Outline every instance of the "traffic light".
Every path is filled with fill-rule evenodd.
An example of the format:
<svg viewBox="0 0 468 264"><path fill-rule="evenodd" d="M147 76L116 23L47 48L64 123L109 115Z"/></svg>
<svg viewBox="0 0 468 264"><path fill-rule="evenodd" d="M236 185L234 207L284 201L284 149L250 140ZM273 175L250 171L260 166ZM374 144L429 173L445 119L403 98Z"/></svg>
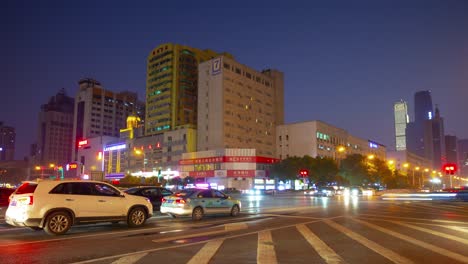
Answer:
<svg viewBox="0 0 468 264"><path fill-rule="evenodd" d="M457 165L455 164L445 164L443 167L444 170L447 175L454 175L457 170Z"/></svg>
<svg viewBox="0 0 468 264"><path fill-rule="evenodd" d="M301 169L299 172L300 176L304 178L304 177L308 177L309 173L308 170L304 169Z"/></svg>

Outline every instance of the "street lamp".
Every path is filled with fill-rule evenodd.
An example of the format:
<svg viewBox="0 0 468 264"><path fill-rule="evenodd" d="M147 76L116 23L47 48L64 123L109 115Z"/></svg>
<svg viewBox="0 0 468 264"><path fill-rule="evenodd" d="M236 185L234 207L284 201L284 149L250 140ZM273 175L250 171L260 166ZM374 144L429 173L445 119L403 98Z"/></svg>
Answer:
<svg viewBox="0 0 468 264"><path fill-rule="evenodd" d="M372 160L376 157L372 154L370 154L370 156L369 154L367 158L370 160Z"/></svg>

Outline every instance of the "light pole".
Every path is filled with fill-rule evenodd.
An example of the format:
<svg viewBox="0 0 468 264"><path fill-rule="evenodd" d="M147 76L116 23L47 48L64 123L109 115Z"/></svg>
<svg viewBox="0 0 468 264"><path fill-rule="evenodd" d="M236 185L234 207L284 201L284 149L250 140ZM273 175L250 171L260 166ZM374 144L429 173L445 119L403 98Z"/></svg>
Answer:
<svg viewBox="0 0 468 264"><path fill-rule="evenodd" d="M404 167L406 171L407 183L409 184L408 170L409 164L410 163L404 163L403 166ZM413 182L414 184L414 180L413 178Z"/></svg>
<svg viewBox="0 0 468 264"><path fill-rule="evenodd" d="M145 156L145 152L141 150L137 150L139 149L135 150L135 154L139 156L142 155L143 161L143 171L146 171L146 167Z"/></svg>
<svg viewBox="0 0 468 264"><path fill-rule="evenodd" d="M43 166L35 166L35 170L40 171L38 170L42 171L40 173L40 177L42 180L44 176L43 172L44 168Z"/></svg>
<svg viewBox="0 0 468 264"><path fill-rule="evenodd" d="M415 166L415 170L419 172L420 168L418 165L416 168ZM414 169L413 172L413 185L415 184L414 180L415 182L414 175ZM419 181L419 186L421 189L421 181Z"/></svg>

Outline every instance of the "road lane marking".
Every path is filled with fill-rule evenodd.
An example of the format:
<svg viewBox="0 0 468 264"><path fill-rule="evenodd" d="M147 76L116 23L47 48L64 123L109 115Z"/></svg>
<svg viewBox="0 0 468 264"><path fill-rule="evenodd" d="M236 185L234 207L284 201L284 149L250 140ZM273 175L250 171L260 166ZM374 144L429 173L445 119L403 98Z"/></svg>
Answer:
<svg viewBox="0 0 468 264"><path fill-rule="evenodd" d="M190 260L187 264L207 264L215 254L218 250L224 241L224 240L220 239L218 240L214 240L209 242L204 245L202 249L197 252Z"/></svg>
<svg viewBox="0 0 468 264"><path fill-rule="evenodd" d="M261 213L261 215L268 216L280 217L285 218L290 218L307 219L322 219L324 218L315 217L301 216L289 215L273 214L265 213L267 214Z"/></svg>
<svg viewBox="0 0 468 264"><path fill-rule="evenodd" d="M273 242L272 238L271 231L260 231L258 234L257 258L257 263L262 264L276 264L277 260Z"/></svg>
<svg viewBox="0 0 468 264"><path fill-rule="evenodd" d="M142 258L148 254L149 253L139 253L141 254L136 254L129 256L124 257L117 260L111 263L112 264L131 264L135 263Z"/></svg>
<svg viewBox="0 0 468 264"><path fill-rule="evenodd" d="M145 228L137 230L134 229L121 231L115 231L91 234L79 235L83 233L74 234L72 233L69 235L76 235L76 236L56 238L43 240L25 242L13 243L0 244L0 248L7 246L15 246L27 244L44 243L48 242L52 242L66 240L78 239L83 238L89 238L102 236L115 235L120 235L120 234L124 235L130 233L137 233L143 230L146 231L154 231L174 228L172 225L170 226ZM208 221L203 223L191 224L184 225L184 228L209 226L215 224L227 222L232 220L231 218L227 219L215 221ZM236 220L247 219L254 219L262 217L260 216L249 216L247 217L236 218ZM17 227L13 227L10 231L25 229L27 230L29 228ZM185 223L187 222L175 222L173 226L177 226L177 224ZM82 229L87 228L86 226L77 226L77 228ZM99 225L105 227L111 225L104 224ZM7 230L0 229L0 232L7 232Z"/></svg>
<svg viewBox="0 0 468 264"><path fill-rule="evenodd" d="M84 264L103 261L122 257L136 254L145 253L149 253L161 251L166 250L174 249L206 243L215 240L219 240L219 238L208 239L208 240L190 243L164 247L153 249L144 250L130 253L125 253L123 254L104 257L88 260L72 263L75 264ZM261 231L253 231L247 233L232 235L223 238L224 240L228 239L242 237L257 234ZM279 227L262 230L263 231L270 231L283 229L297 226L297 224L290 225ZM317 220L313 221L310 221L302 224L310 224L319 222L322 220Z"/></svg>
<svg viewBox="0 0 468 264"><path fill-rule="evenodd" d="M431 210L437 210L444 213L450 213L452 214L457 212L449 211L445 210L450 208L441 208L437 206L432 206L421 204L416 204L412 203L414 204L409 204L408 206L422 209L426 210L430 209ZM450 209L456 211L458 211L455 209ZM462 211L465 213L466 213L466 211Z"/></svg>
<svg viewBox="0 0 468 264"><path fill-rule="evenodd" d="M142 231L146 231L157 230L167 229L169 227L156 227L154 228L146 228L137 230L119 231L111 232L107 232L96 234L83 235L79 235L71 237L67 237L52 239L34 241L5 244L0 244L0 247L11 246L15 246L28 244L43 243L51 242L68 240L86 238L104 236L113 235L117 235L129 233L137 233Z"/></svg>
<svg viewBox="0 0 468 264"><path fill-rule="evenodd" d="M375 252L380 255L395 263L402 264L409 264L414 262L398 254L393 251L382 246L347 228L330 220L324 220L323 222L327 224L333 228L341 232L352 239L356 241Z"/></svg>
<svg viewBox="0 0 468 264"><path fill-rule="evenodd" d="M396 221L389 221L391 222L395 224L396 224L410 228L423 232L431 234L437 236L442 237L447 239L452 240L468 245L468 240L455 236L432 230L425 228L416 226L411 224L403 223Z"/></svg>
<svg viewBox="0 0 468 264"><path fill-rule="evenodd" d="M248 229L248 224L240 222L241 223L233 223L225 224L225 230L228 231L234 231L244 229Z"/></svg>
<svg viewBox="0 0 468 264"><path fill-rule="evenodd" d="M152 240L152 242L158 243L190 238L202 236L205 236L214 235L226 233L232 231L236 231L244 229L248 229L248 225L245 223L232 223L228 224L225 224L223 229L219 230L208 231L204 232L196 233L188 235L181 235L172 237L168 237L159 239ZM212 229L218 229L222 227L223 226L214 226L216 227L212 227Z"/></svg>
<svg viewBox="0 0 468 264"><path fill-rule="evenodd" d="M342 259L339 255L324 242L317 236L308 228L303 224L301 224L296 226L297 229L320 256L323 259L329 264L335 264L346 263L346 261Z"/></svg>
<svg viewBox="0 0 468 264"><path fill-rule="evenodd" d="M362 213L357 215L369 216L379 218L393 218L402 219L415 220L424 221L437 222L453 224L468 224L467 222L456 221L444 220L435 219L419 218L406 217L394 216L378 215L372 214L368 214Z"/></svg>
<svg viewBox="0 0 468 264"><path fill-rule="evenodd" d="M377 225L364 221L355 218L351 218L352 220L357 222L361 224L377 230L388 235L390 235L418 246L429 250L439 254L455 260L464 263L468 263L468 258L460 254L441 248L422 241L417 240L413 238L399 233L386 228L381 227Z"/></svg>
<svg viewBox="0 0 468 264"><path fill-rule="evenodd" d="M427 211L423 211L420 209L413 208L411 209L409 208L399 207L398 212L402 213L400 212L415 214L422 215L420 214L427 215L441 216L441 212L433 211L429 212ZM394 215L395 213L395 211L386 211L380 210L370 209L366 211L368 211L373 213L377 213L380 215ZM464 217L468 217L468 216L456 215L453 216ZM360 215L365 214L367 213L358 213ZM426 219L427 221L427 218L423 218Z"/></svg>
<svg viewBox="0 0 468 264"><path fill-rule="evenodd" d="M405 220L404 222L402 221L399 222L405 223L423 225L434 226L447 228L451 227L443 224L428 223L422 222L418 222L415 220ZM365 220L379 221L390 222L394 222L395 220L386 219L382 219L375 217L357 216L354 217Z"/></svg>
<svg viewBox="0 0 468 264"><path fill-rule="evenodd" d="M443 226L446 228L461 232L468 233L468 229L465 227L466 228L454 226Z"/></svg>

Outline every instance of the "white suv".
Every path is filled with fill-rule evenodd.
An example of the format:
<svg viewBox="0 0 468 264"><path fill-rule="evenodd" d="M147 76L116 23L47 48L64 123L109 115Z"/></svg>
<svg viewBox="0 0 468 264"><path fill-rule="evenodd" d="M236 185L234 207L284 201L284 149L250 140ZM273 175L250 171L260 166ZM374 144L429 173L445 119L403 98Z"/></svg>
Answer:
<svg viewBox="0 0 468 264"><path fill-rule="evenodd" d="M117 223L124 220L131 227L138 227L144 225L147 219L152 216L153 211L152 204L147 198L125 194L107 183L95 181L70 180L55 181L51 180L25 181L10 197L10 202L5 217L7 223L14 226L25 226L35 230L44 229L48 234L59 235L66 233L72 225L105 222Z"/></svg>

